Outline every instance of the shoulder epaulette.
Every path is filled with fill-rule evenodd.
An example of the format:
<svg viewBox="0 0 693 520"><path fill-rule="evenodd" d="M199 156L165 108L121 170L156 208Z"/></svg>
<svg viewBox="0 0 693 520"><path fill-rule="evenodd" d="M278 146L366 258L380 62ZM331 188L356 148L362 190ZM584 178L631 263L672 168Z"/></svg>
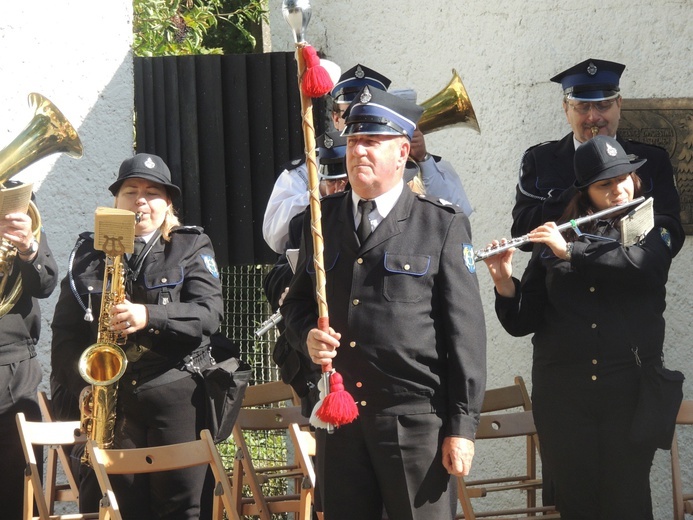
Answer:
<svg viewBox="0 0 693 520"><path fill-rule="evenodd" d="M305 156L303 156L291 160L280 167L280 171L284 171L285 170L289 171L297 168L306 162L306 160Z"/></svg>
<svg viewBox="0 0 693 520"><path fill-rule="evenodd" d="M79 238L83 240L89 240L93 241L94 237L94 233L90 231L85 231L79 234Z"/></svg>
<svg viewBox="0 0 693 520"><path fill-rule="evenodd" d="M424 201L439 207L445 209L450 212L455 213L464 213L461 207L446 200L441 198L438 198L422 194L420 194L415 197L419 200Z"/></svg>
<svg viewBox="0 0 693 520"><path fill-rule="evenodd" d="M553 144L559 142L556 140L548 140L550 141L546 141L538 143L526 149L523 155L526 154L532 150L536 148L550 144Z"/></svg>
<svg viewBox="0 0 693 520"><path fill-rule="evenodd" d="M661 150L668 154L667 150L663 147L652 143L650 143L639 141L632 139L624 139L630 144L640 146L656 148Z"/></svg>
<svg viewBox="0 0 693 520"><path fill-rule="evenodd" d="M196 226L179 226L172 229L170 233L178 233L197 234L201 234L205 231L202 227Z"/></svg>

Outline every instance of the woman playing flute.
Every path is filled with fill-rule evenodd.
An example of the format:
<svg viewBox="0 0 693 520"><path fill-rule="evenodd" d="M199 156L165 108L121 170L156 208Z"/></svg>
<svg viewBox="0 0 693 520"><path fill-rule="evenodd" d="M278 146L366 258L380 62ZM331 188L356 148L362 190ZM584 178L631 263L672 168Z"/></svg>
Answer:
<svg viewBox="0 0 693 520"><path fill-rule="evenodd" d="M541 446L545 487L551 484L562 519L652 519L649 474L656 447L632 441L629 435L638 398L641 367L647 364L661 365L664 334L665 285L672 256L667 217L655 214L653 228L635 245L622 245L618 217L591 221L581 228L561 234L556 223L548 222L528 233L534 248L521 282L512 276L513 248L484 259L495 285L497 316L507 332L517 337L533 334L532 402L533 411ZM577 192L560 220L564 222L630 201L641 195L642 187L635 170L646 162L625 154L619 142L607 136L597 136L577 148L574 162Z"/></svg>

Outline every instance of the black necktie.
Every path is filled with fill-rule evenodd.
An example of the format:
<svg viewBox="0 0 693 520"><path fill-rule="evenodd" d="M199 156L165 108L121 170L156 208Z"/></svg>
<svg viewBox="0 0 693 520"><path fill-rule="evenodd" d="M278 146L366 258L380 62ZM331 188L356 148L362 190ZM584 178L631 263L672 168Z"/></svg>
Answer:
<svg viewBox="0 0 693 520"><path fill-rule="evenodd" d="M139 255L141 254L147 242L141 237L136 237L134 243L134 251L130 257L129 264L134 267L137 263Z"/></svg>
<svg viewBox="0 0 693 520"><path fill-rule="evenodd" d="M357 230L357 235L361 244L364 244L371 231L371 224L369 218L369 214L376 208L376 204L374 200L367 200L361 199L358 203L361 213L360 223Z"/></svg>

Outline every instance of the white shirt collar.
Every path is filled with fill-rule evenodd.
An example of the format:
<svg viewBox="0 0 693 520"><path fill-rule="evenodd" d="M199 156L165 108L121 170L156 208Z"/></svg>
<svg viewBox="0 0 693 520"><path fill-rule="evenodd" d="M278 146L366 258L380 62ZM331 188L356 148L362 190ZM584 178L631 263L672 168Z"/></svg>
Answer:
<svg viewBox="0 0 693 520"><path fill-rule="evenodd" d="M372 224L374 229L389 213L391 211L401 195L403 190L404 184L403 180L399 180L401 181L388 191L380 195L374 199L376 203L376 209L371 217ZM360 220L360 217L358 213L358 202L363 198L359 197L352 189L351 193L353 205L353 215L356 226Z"/></svg>

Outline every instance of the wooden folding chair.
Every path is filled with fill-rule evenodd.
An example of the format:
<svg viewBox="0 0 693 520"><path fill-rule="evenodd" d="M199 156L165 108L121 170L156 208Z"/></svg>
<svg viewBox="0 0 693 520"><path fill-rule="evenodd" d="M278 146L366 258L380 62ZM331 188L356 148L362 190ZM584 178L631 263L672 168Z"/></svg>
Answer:
<svg viewBox="0 0 693 520"><path fill-rule="evenodd" d="M95 473L104 496L101 501L99 519L104 520L122 520L117 501L108 474L136 474L168 471L202 465L210 465L215 479L213 519L222 520L222 505L230 519L240 520L233 499L233 493L219 454L208 429L201 430L201 436L199 440L163 446L127 449L100 449L95 441L87 440L87 447Z"/></svg>
<svg viewBox="0 0 693 520"><path fill-rule="evenodd" d="M308 475L308 480L303 482L301 490L301 501L308 502L314 505L316 481L316 476L312 458L316 456L317 452L316 441L314 433L309 430L302 429L300 425L296 423L292 423L289 428L289 432L295 449L297 463L299 464L304 474ZM319 520L324 519L324 513L315 510L315 514Z"/></svg>
<svg viewBox="0 0 693 520"><path fill-rule="evenodd" d="M518 438L525 437L524 468L521 472L516 469L508 474L473 480L469 478L458 477L458 497L464 513L456 517L465 519L488 518L507 518L511 515L527 515L512 517L517 519L544 514L543 519L559 518L553 507L538 507L536 498L537 490L541 488L542 481L537 472L537 454L539 450L539 442L533 420L531 400L522 377L516 376L512 385L487 390L482 407L482 414L479 428L476 435L477 440L507 438ZM475 500L495 493L518 490L526 495L525 504L517 507L484 512L474 511L473 502L479 507L484 501ZM510 411L511 413L498 414L499 411Z"/></svg>
<svg viewBox="0 0 693 520"><path fill-rule="evenodd" d="M674 520L684 520L685 514L693 514L693 493L690 492L690 485L689 492L684 492L681 474L681 465L677 434L675 433L672 444L671 451L672 484L673 496L673 504ZM676 425L693 425L693 400L683 400L676 420Z"/></svg>
<svg viewBox="0 0 693 520"><path fill-rule="evenodd" d="M44 492L50 515L54 513L55 502L74 502L77 506L79 503L79 489L75 477L72 472L72 468L66 445L60 444L47 445L47 455L45 467ZM50 399L44 391L37 391L38 402L44 422L55 422ZM59 467L61 468L65 478L65 482L58 483ZM81 434L77 437L80 444L84 443L86 439Z"/></svg>
<svg viewBox="0 0 693 520"><path fill-rule="evenodd" d="M77 503L78 497L78 486L71 473L69 460L64 449L67 446L85 442L85 438L81 434L78 421L52 422L41 422L27 421L24 413L18 413L16 419L23 450L27 463L24 486L24 511L23 520L78 519L98 518L98 513L54 515L54 502L59 501L72 501ZM51 475L49 466L45 493L34 452L34 446L48 446L50 456L52 451L63 467L69 482L63 487L55 484L56 468ZM34 501L40 516L33 516ZM53 459L56 466L58 462Z"/></svg>
<svg viewBox="0 0 693 520"><path fill-rule="evenodd" d="M295 443L297 463L267 465L262 463L252 455L249 441L252 435L264 433L270 436L289 436L292 428L296 431L308 426L308 419L301 415L300 406L291 405L287 406L287 402L295 403L295 397L290 386L280 382L249 386L246 390L242 408L233 429L233 438L237 448L233 471L233 486L239 515L256 516L263 520L270 520L273 514L293 512L297 514L297 520L310 520L314 496L313 492L315 479L310 458L302 453L303 444ZM249 490L251 496L243 496L244 487ZM291 485L301 492L289 492Z"/></svg>

